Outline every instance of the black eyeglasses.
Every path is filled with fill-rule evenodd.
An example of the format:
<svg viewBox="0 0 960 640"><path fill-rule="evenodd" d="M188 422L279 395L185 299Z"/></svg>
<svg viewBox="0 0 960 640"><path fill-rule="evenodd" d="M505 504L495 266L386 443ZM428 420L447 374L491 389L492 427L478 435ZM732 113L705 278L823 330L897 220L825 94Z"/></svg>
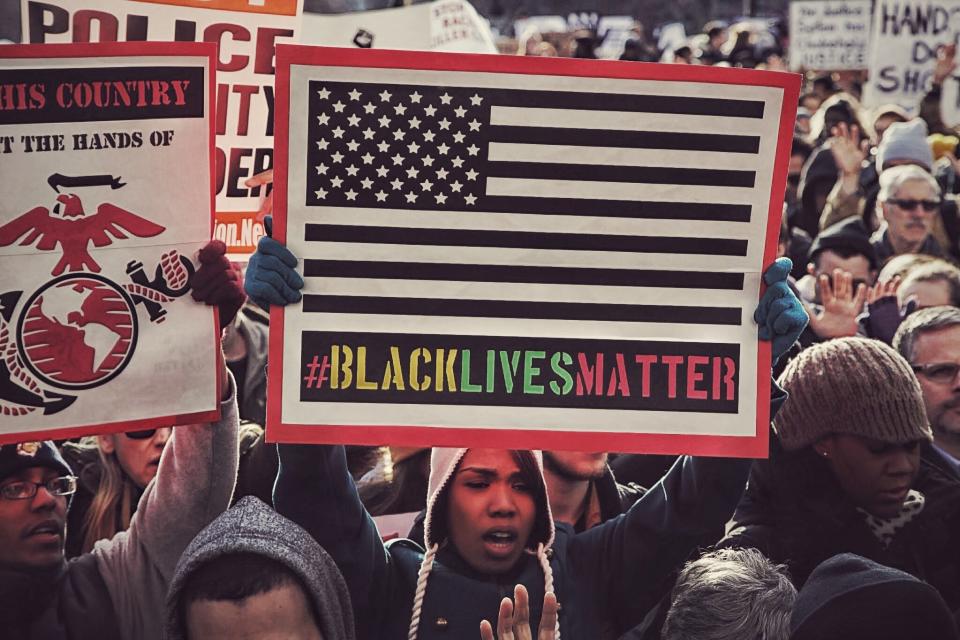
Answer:
<svg viewBox="0 0 960 640"><path fill-rule="evenodd" d="M939 209L941 202L937 200L897 199L889 199L887 202L891 203L904 210L914 210L917 206L921 206L925 212L933 212Z"/></svg>
<svg viewBox="0 0 960 640"><path fill-rule="evenodd" d="M921 365L911 365L914 371L923 375L928 379L939 384L946 384L956 380L958 372L960 372L960 364L954 363L933 363Z"/></svg>
<svg viewBox="0 0 960 640"><path fill-rule="evenodd" d="M137 440L143 440L151 438L156 434L157 429L150 429L146 430L142 430L126 432L124 434L127 438Z"/></svg>
<svg viewBox="0 0 960 640"><path fill-rule="evenodd" d="M37 493L40 487L45 487L52 496L65 496L75 493L77 477L73 476L62 476L42 482L20 481L13 482L0 486L0 497L11 500L21 500L33 498Z"/></svg>

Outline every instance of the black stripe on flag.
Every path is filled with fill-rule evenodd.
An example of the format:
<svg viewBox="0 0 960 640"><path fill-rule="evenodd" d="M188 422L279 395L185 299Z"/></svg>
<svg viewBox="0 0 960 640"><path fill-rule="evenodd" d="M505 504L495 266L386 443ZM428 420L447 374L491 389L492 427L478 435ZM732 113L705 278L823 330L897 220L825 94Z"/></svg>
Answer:
<svg viewBox="0 0 960 640"><path fill-rule="evenodd" d="M741 312L739 308L584 303L446 299L321 295L308 294L303 296L303 311L309 313L326 313L394 315L504 318L597 321L732 325L741 325Z"/></svg>
<svg viewBox="0 0 960 640"><path fill-rule="evenodd" d="M537 266L441 263L425 263L304 259L304 277L311 277L478 282L613 286L743 290L744 274L734 273L602 268L546 267Z"/></svg>
<svg viewBox="0 0 960 640"><path fill-rule="evenodd" d="M541 179L546 180L567 179L571 180L655 184L672 184L689 186L747 187L754 188L756 175L755 171L735 170L637 166L591 165L556 163L540 163L497 161L489 161L488 177L506 177L520 179Z"/></svg>
<svg viewBox="0 0 960 640"><path fill-rule="evenodd" d="M619 148L665 149L753 154L759 154L760 136L669 132L647 131L624 131L595 129L530 127L506 125L496 125L489 128L490 142L506 142L524 144L560 145Z"/></svg>
<svg viewBox="0 0 960 640"><path fill-rule="evenodd" d="M499 106L534 108L558 108L595 111L616 111L746 118L761 119L764 112L764 102L751 100L686 96L660 96L656 95L528 90L524 89L494 89L485 91L492 104Z"/></svg>
<svg viewBox="0 0 960 640"><path fill-rule="evenodd" d="M592 199L509 196L484 196L484 210L488 212L505 213L522 212L532 214L589 216L621 218L694 220L734 222L751 222L751 206L746 204L723 204L679 202L606 200Z"/></svg>
<svg viewBox="0 0 960 640"><path fill-rule="evenodd" d="M743 256L747 254L747 240L720 238L700 238L534 232L385 227L307 223L305 233L305 241L433 246L584 251L598 251Z"/></svg>

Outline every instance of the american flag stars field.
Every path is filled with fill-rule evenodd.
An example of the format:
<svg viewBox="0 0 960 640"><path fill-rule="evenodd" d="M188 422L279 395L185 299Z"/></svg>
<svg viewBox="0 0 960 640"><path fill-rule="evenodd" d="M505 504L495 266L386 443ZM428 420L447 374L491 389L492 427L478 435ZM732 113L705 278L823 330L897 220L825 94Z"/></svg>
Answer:
<svg viewBox="0 0 960 640"><path fill-rule="evenodd" d="M307 205L375 207L458 209L476 207L483 190L480 168L486 160L486 145L482 130L489 120L489 108L476 90L435 87L399 87L313 82L309 136L314 143L309 153L309 166L313 167L307 194Z"/></svg>

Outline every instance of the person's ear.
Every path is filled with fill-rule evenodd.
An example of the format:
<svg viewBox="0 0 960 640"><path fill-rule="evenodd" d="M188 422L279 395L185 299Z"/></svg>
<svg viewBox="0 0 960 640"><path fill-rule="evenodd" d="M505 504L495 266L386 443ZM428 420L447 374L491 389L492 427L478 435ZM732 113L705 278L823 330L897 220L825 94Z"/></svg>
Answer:
<svg viewBox="0 0 960 640"><path fill-rule="evenodd" d="M832 436L827 436L813 444L813 448L819 458L820 457L826 459L831 458L834 449Z"/></svg>
<svg viewBox="0 0 960 640"><path fill-rule="evenodd" d="M816 276L816 268L813 262L809 262L807 265L807 273L812 276Z"/></svg>
<svg viewBox="0 0 960 640"><path fill-rule="evenodd" d="M115 436L111 434L105 435L97 435L97 442L100 449L103 453L108 455L114 453L115 449L115 442L114 440Z"/></svg>

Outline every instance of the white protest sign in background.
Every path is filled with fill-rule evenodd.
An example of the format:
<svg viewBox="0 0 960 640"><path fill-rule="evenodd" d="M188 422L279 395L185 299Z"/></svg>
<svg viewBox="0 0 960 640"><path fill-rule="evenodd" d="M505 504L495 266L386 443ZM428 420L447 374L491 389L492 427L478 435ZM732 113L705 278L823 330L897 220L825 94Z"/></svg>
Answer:
<svg viewBox="0 0 960 640"><path fill-rule="evenodd" d="M805 0L792 2L790 6L790 69L795 70L807 69L834 70L866 69L870 26L871 0Z"/></svg>
<svg viewBox="0 0 960 640"><path fill-rule="evenodd" d="M262 194L260 188L249 189L243 185L246 178L273 166L274 47L277 42L292 42L299 28L303 0L159 0L144 2L129 0L21 0L23 43L101 42L145 40L152 41L209 41L219 44L218 85L215 121L217 136L216 207L218 218L213 235L226 243L232 259L241 260L253 251L264 230L256 215Z"/></svg>
<svg viewBox="0 0 960 640"><path fill-rule="evenodd" d="M960 0L911 1L897 0L877 0L874 10L869 59L869 79L864 91L864 105L874 107L893 102L915 113L929 87L936 61L938 46L954 43L960 27Z"/></svg>
<svg viewBox="0 0 960 640"><path fill-rule="evenodd" d="M323 14L305 14L304 27L300 41L305 44L348 47L446 51L470 53L498 53L488 24L466 0L437 0L433 2L398 8L333 15Z"/></svg>
<svg viewBox="0 0 960 640"><path fill-rule="evenodd" d="M217 380L218 332L211 308L193 301L188 292L195 254L209 239L211 222L211 82L214 51L210 45L173 44L164 56L154 44L125 47L123 56L109 54L118 45L73 47L0 47L0 86L14 88L0 95L0 325L0 442L147 428L210 419L218 415Z"/></svg>

